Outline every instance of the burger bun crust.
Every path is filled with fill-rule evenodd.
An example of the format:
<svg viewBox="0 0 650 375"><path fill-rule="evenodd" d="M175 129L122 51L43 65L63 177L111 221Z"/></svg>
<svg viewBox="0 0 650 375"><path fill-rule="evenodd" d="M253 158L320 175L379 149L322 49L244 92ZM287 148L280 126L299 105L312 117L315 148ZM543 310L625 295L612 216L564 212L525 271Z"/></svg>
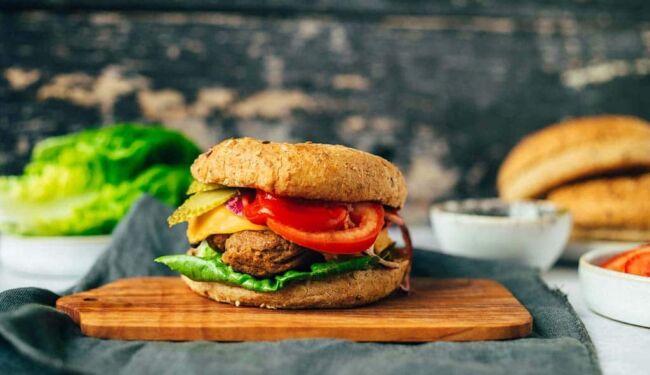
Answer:
<svg viewBox="0 0 650 375"><path fill-rule="evenodd" d="M388 296L398 288L408 270L409 262L405 259L398 260L399 267L391 269L382 267L349 272L317 280L298 281L290 284L276 292L262 293L231 285L214 282L200 282L191 280L185 276L181 276L184 282L196 293L213 300L239 306L252 306L273 309L312 309L345 308L369 304L384 298Z"/></svg>
<svg viewBox="0 0 650 375"><path fill-rule="evenodd" d="M262 141L250 138L227 139L199 156L192 165L191 172L195 179L201 182L219 184L226 186L259 189L280 196L340 202L352 202L372 201L396 208L401 208L406 200L407 191L404 177L397 167L383 158L358 150L339 145L304 143L278 143Z"/></svg>
<svg viewBox="0 0 650 375"><path fill-rule="evenodd" d="M499 171L497 181L500 196L506 200L512 201L543 197L549 191L572 181L614 172L620 172L625 170L650 168L650 124L636 117L607 115L571 119L548 127L528 136L516 145L506 158Z"/></svg>

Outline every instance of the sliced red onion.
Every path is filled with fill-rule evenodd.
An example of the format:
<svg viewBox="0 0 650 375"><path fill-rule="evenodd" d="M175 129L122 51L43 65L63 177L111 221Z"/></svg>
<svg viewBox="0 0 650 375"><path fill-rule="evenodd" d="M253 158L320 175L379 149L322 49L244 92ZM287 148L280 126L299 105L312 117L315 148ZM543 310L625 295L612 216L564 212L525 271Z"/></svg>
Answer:
<svg viewBox="0 0 650 375"><path fill-rule="evenodd" d="M373 244L369 249L363 252L370 256L375 257L377 258L379 263L384 266L388 268L398 268L399 264L395 262L389 261L386 260L382 258L375 252L375 248Z"/></svg>
<svg viewBox="0 0 650 375"><path fill-rule="evenodd" d="M395 224L399 226L405 226L405 222L404 221L396 212L385 211L385 218L386 220Z"/></svg>
<svg viewBox="0 0 650 375"><path fill-rule="evenodd" d="M228 201L226 203L226 207L232 212L237 215L241 216L243 211L243 205L241 197L237 195Z"/></svg>
<svg viewBox="0 0 650 375"><path fill-rule="evenodd" d="M412 243L409 231L405 224L404 219L395 212L385 212L385 218L388 222L399 226L401 234L403 238L405 246L400 250L404 252L409 260L409 267L400 285L400 287L403 291L408 292L410 291L410 275L412 263L413 255L413 250Z"/></svg>

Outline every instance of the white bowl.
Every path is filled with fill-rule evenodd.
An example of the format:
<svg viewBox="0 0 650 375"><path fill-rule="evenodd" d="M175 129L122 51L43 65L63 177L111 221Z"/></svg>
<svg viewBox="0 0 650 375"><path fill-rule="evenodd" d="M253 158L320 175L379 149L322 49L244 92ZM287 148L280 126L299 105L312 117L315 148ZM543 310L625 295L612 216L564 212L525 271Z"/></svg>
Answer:
<svg viewBox="0 0 650 375"><path fill-rule="evenodd" d="M498 199L470 199L462 201L450 201L432 206L430 212L431 222L442 251L451 254L484 259L509 260L547 271L560 256L569 238L572 220L570 214L545 201L534 201L506 203Z"/></svg>
<svg viewBox="0 0 650 375"><path fill-rule="evenodd" d="M581 256L593 250L611 250L630 249L642 244L639 242L609 241L603 240L570 240L561 258L564 259L574 261L578 261Z"/></svg>
<svg viewBox="0 0 650 375"><path fill-rule="evenodd" d="M111 235L90 236L32 237L1 234L0 239L0 261L3 266L15 271L37 275L78 277L84 275L108 246L111 239Z"/></svg>
<svg viewBox="0 0 650 375"><path fill-rule="evenodd" d="M644 277L606 269L597 265L608 258L630 248L621 248L616 250L604 249L591 251L580 258L579 265L579 275L582 292L587 304L594 312L618 321L650 328L650 277Z"/></svg>

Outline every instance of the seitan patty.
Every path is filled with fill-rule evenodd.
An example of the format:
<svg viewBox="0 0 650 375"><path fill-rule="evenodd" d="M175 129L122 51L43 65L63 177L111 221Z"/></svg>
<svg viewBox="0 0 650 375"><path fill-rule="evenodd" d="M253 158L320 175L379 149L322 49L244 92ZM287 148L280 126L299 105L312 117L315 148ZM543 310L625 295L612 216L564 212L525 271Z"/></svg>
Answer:
<svg viewBox="0 0 650 375"><path fill-rule="evenodd" d="M286 240L271 231L244 231L228 235L212 235L208 240L211 246L216 250L223 251L222 261L231 266L236 270L260 278L264 278L285 272L292 269L305 269L313 262L322 260L322 256L318 253L302 247Z"/></svg>
<svg viewBox="0 0 650 375"><path fill-rule="evenodd" d="M215 251L224 252L225 250L225 245L226 241L230 236L230 234L214 234L207 238L207 241L211 248L215 250Z"/></svg>

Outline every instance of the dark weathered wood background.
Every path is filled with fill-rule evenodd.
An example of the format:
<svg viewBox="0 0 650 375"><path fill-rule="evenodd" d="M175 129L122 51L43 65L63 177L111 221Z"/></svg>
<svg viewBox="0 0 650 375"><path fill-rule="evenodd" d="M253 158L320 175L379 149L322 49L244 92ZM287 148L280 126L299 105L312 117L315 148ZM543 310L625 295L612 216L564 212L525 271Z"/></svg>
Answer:
<svg viewBox="0 0 650 375"><path fill-rule="evenodd" d="M347 144L385 156L401 166L410 185L409 218L423 221L429 202L446 197L493 195L497 166L512 145L524 134L566 117L602 113L627 113L650 119L650 3L640 0L527 1L461 0L441 1L335 0L272 0L260 5L248 0L98 0L0 1L0 173L20 173L34 143L41 138L117 121L160 122L183 131L205 148L224 137L245 135L274 140L306 140Z"/></svg>

